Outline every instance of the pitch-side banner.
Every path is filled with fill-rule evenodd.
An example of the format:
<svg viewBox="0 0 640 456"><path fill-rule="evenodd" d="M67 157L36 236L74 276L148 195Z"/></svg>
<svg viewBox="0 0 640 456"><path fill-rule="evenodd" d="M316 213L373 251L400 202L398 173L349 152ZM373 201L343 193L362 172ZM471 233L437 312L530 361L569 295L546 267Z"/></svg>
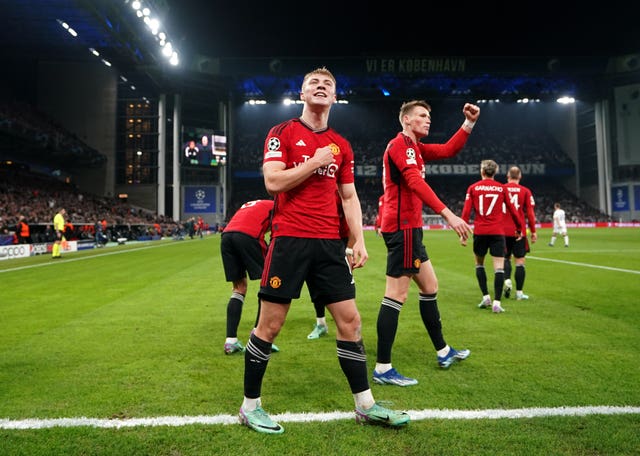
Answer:
<svg viewBox="0 0 640 456"><path fill-rule="evenodd" d="M5 260L17 258L24 258L30 256L30 245L26 244L16 244L18 245L4 246L0 246L0 260Z"/></svg>
<svg viewBox="0 0 640 456"><path fill-rule="evenodd" d="M575 170L567 166L548 166L544 163L500 163L499 166L503 176L509 168L514 165L518 165L525 176L570 176L575 174ZM480 163L466 164L436 164L426 163L426 176L476 176L480 174ZM357 177L373 177L381 175L380 167L376 165L356 165L354 170Z"/></svg>
<svg viewBox="0 0 640 456"><path fill-rule="evenodd" d="M575 169L570 166L549 166L544 163L499 163L501 175L504 175L510 166L515 164L519 166L525 176L541 176L556 177L571 176L575 175ZM466 164L434 164L428 163L426 166L426 176L478 176L480 173L480 163ZM355 164L354 171L356 177L381 177L381 167L378 165ZM246 179L262 178L263 176L259 170L238 170L234 172L234 178L248 178Z"/></svg>
<svg viewBox="0 0 640 456"><path fill-rule="evenodd" d="M628 186L619 186L617 187L612 187L612 210L615 212L625 212L630 210L629 197L629 190Z"/></svg>
<svg viewBox="0 0 640 456"><path fill-rule="evenodd" d="M184 213L216 213L216 187L206 186L184 186Z"/></svg>

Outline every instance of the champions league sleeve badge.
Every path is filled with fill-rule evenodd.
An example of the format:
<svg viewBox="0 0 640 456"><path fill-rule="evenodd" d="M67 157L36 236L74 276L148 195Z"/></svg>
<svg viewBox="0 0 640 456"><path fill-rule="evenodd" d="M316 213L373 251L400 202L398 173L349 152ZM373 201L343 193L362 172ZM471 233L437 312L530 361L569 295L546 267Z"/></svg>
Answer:
<svg viewBox="0 0 640 456"><path fill-rule="evenodd" d="M416 160L416 156L415 151L413 148L408 148L406 151L406 157L407 155L406 164L412 164L416 165L417 164Z"/></svg>

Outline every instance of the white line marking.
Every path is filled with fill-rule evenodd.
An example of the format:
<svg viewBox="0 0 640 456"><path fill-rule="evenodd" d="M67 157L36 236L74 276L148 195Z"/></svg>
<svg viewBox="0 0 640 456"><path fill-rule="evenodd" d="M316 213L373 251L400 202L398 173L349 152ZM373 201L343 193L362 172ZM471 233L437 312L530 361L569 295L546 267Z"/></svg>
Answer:
<svg viewBox="0 0 640 456"><path fill-rule="evenodd" d="M195 424L214 425L226 425L239 423L237 415L222 415L208 416L200 415L198 416L171 416L144 418L118 419L103 419L82 417L72 418L12 420L8 419L0 419L0 429L41 429L57 427L127 428L132 427L182 426ZM578 407L535 408L471 410L413 410L407 412L413 420L438 419L498 419L507 418L512 419L554 416L620 415L627 414L640 414L640 407L628 406L586 406ZM336 411L328 413L285 413L271 416L275 421L283 423L304 422L326 422L340 420L354 419L354 413Z"/></svg>
<svg viewBox="0 0 640 456"><path fill-rule="evenodd" d="M546 258L539 257L527 255L527 258L529 258L537 260L553 262L573 265L593 268L600 269L609 270L619 272L623 272L635 274L640 274L640 271L636 270L632 270L605 266L589 264L587 263L583 263L561 260Z"/></svg>

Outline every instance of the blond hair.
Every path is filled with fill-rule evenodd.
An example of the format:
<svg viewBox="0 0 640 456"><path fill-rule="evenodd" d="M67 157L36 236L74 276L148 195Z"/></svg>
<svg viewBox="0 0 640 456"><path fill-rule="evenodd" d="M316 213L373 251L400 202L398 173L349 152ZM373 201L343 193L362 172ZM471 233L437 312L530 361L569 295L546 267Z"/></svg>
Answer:
<svg viewBox="0 0 640 456"><path fill-rule="evenodd" d="M315 75L322 75L329 78L333 81L335 87L337 85L336 80L333 74L325 67L320 67L311 71L304 76L302 84L302 87L304 87L309 78Z"/></svg>
<svg viewBox="0 0 640 456"><path fill-rule="evenodd" d="M490 159L485 159L487 160L482 160L481 165L481 172L484 176L489 177L494 177L497 173L499 169L498 165L495 161Z"/></svg>

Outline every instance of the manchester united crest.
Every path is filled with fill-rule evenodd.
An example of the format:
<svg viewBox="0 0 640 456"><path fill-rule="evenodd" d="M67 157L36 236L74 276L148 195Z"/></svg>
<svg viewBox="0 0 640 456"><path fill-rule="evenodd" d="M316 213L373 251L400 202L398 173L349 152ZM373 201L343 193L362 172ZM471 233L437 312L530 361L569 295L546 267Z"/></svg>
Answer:
<svg viewBox="0 0 640 456"><path fill-rule="evenodd" d="M276 289L280 287L282 283L280 278L276 276L270 278L269 283L271 287L272 288Z"/></svg>

